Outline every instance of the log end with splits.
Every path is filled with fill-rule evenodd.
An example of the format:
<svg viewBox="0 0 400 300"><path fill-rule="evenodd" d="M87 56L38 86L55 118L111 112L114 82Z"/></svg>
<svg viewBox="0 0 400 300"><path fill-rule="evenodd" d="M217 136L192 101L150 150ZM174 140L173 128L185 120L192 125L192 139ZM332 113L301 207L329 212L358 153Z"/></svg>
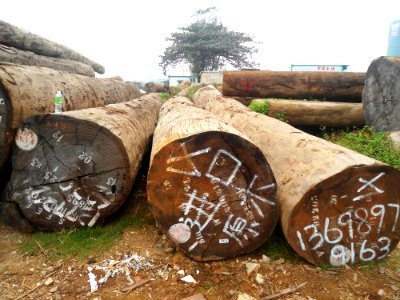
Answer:
<svg viewBox="0 0 400 300"><path fill-rule="evenodd" d="M207 131L184 138L176 139L163 147L154 155L149 169L147 190L149 203L151 204L154 218L165 235L191 258L201 261L224 259L251 252L265 242L272 233L278 220L279 211L276 199L276 183L268 163L259 149L247 140L232 133L213 131Z"/></svg>
<svg viewBox="0 0 400 300"><path fill-rule="evenodd" d="M39 229L52 231L67 228L86 226L93 226L112 213L121 205L126 198L131 187L132 177L130 173L128 156L121 140L105 128L93 122L64 115L56 115L40 115L32 117L25 121L16 134L14 149L12 155L13 173L3 200L16 203L27 220Z"/></svg>
<svg viewBox="0 0 400 300"><path fill-rule="evenodd" d="M391 251L395 249L400 237L400 172L388 166L382 165L362 165L351 167L321 182L306 193L282 223L287 238L292 247L304 258L315 265L329 264L335 266L380 260L388 256Z"/></svg>

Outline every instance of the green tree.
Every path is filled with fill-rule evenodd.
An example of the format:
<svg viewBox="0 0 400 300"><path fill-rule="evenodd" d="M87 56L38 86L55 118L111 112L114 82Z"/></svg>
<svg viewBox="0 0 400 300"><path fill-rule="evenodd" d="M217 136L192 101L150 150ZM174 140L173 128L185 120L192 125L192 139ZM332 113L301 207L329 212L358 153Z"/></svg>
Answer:
<svg viewBox="0 0 400 300"><path fill-rule="evenodd" d="M173 43L165 49L164 54L160 56L161 60L160 66L162 67L165 75L167 67L174 67L180 63L184 63L188 64L192 74L198 75L202 70L206 71L219 70L226 65L229 64L235 68L253 68L257 65L251 59L251 55L257 52L257 49L251 45L254 41L249 35L239 32L231 31L215 18L212 19L204 17L186 27L179 28L180 32L175 32L166 40ZM197 11L197 15L209 14L214 8L207 8L209 9Z"/></svg>

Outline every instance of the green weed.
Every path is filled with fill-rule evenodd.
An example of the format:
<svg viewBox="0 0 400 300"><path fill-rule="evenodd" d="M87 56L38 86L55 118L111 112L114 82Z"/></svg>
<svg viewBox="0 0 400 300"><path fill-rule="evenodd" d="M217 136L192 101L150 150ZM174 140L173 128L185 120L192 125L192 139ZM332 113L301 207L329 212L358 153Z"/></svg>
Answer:
<svg viewBox="0 0 400 300"><path fill-rule="evenodd" d="M269 109L269 103L266 101L253 100L249 106L248 107L252 110L259 113L263 114L268 115Z"/></svg>
<svg viewBox="0 0 400 300"><path fill-rule="evenodd" d="M38 232L26 237L22 240L21 247L25 254L35 254L43 250L48 251L48 255L50 259L58 259L72 257L76 256L82 258L88 257L101 252L111 247L113 244L124 231L129 228L140 227L149 222L144 218L136 216L133 217L125 216L119 220L108 224L104 226L96 226L92 228L85 227L85 228L74 229L57 232Z"/></svg>
<svg viewBox="0 0 400 300"><path fill-rule="evenodd" d="M353 130L344 130L337 132L327 133L325 128L322 128L324 139L335 143L370 157L388 164L400 170L400 151L394 150L388 138L384 132L376 132L370 127L366 126L361 129L353 128Z"/></svg>
<svg viewBox="0 0 400 300"><path fill-rule="evenodd" d="M163 102L164 102L170 99L170 97L171 97L169 93L161 93L160 96Z"/></svg>
<svg viewBox="0 0 400 300"><path fill-rule="evenodd" d="M282 258L290 262L294 263L298 263L302 259L291 247L288 243L280 230L275 230L271 237L262 245L260 249L261 253L267 256L272 260L276 260Z"/></svg>

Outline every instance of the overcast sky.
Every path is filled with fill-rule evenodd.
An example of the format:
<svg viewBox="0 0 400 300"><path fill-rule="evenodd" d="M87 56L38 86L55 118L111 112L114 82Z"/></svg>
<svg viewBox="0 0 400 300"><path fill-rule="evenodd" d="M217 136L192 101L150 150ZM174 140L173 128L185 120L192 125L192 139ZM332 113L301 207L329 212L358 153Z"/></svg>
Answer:
<svg viewBox="0 0 400 300"><path fill-rule="evenodd" d="M160 58L168 44L164 39L180 27L185 26L194 21L192 15L199 9L216 6L221 22L230 29L250 34L258 43L259 52L254 58L261 69L280 70L289 70L291 64L350 64L349 71L366 71L371 61L379 56L386 55L390 22L400 19L400 0L363 1L359 0L301 0L252 0L240 1L226 0L180 1L176 0L164 1L143 0L137 1L70 0L66 1L48 0L12 0L1 2L0 19L67 46L103 65L106 70L105 76L109 77L117 75L121 76L126 80L148 81L163 77L162 71L159 66ZM175 75L188 74L184 67L167 72L167 75Z"/></svg>

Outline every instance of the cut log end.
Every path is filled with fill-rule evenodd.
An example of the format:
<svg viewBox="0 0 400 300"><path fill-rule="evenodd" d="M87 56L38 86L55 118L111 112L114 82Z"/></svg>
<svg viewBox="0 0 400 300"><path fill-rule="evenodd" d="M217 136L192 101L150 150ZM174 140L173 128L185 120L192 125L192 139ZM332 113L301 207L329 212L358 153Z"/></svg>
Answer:
<svg viewBox="0 0 400 300"><path fill-rule="evenodd" d="M272 233L277 222L279 212L276 200L276 183L267 161L258 148L246 140L234 134L224 132L208 131L177 140L166 145L154 155L149 171L147 188L148 200L152 207L153 215L164 234L181 249L194 259L203 261L227 258L250 252L260 246Z"/></svg>
<svg viewBox="0 0 400 300"><path fill-rule="evenodd" d="M10 130L10 115L11 107L7 92L4 87L0 81L0 171L1 173L6 161L9 157L10 147L7 146L11 143L13 134Z"/></svg>
<svg viewBox="0 0 400 300"><path fill-rule="evenodd" d="M125 150L121 141L106 129L93 122L77 119L64 115L43 115L30 118L21 126L16 135L13 156L13 173L10 181L11 189L7 200L17 203L26 218L40 229L49 230L94 225L117 209L125 199L129 191L131 181L129 167L129 160Z"/></svg>
<svg viewBox="0 0 400 300"><path fill-rule="evenodd" d="M296 252L315 265L329 264L335 266L380 260L386 257L391 251L395 249L400 237L400 185L400 173L389 166L377 165L375 166L359 166L351 167L319 183L298 202L285 223L284 231L289 242Z"/></svg>

